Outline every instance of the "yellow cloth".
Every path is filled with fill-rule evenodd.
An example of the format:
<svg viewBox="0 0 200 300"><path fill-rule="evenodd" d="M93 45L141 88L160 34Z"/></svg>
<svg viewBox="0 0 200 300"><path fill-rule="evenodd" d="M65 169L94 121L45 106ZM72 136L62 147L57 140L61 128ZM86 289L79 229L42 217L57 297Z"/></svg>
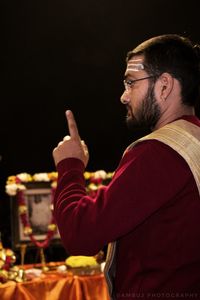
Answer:
<svg viewBox="0 0 200 300"><path fill-rule="evenodd" d="M1 284L0 287L0 298L1 300L14 299L13 296L14 298L15 293L16 283L14 282L6 282L8 283Z"/></svg>
<svg viewBox="0 0 200 300"><path fill-rule="evenodd" d="M75 276L60 274L56 272L52 272L44 275L40 278L34 279L30 281L21 283L10 282L0 285L0 299L3 300L69 300L109 300L107 288L103 274L86 276Z"/></svg>

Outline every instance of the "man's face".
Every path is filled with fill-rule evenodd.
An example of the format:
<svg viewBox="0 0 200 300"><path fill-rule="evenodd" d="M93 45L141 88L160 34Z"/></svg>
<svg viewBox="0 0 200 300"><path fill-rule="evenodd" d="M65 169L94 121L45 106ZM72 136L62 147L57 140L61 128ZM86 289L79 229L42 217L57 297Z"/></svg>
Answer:
<svg viewBox="0 0 200 300"><path fill-rule="evenodd" d="M127 114L126 119L128 127L133 128L131 127L139 126L146 127L151 130L156 124L160 117L160 108L156 98L154 94L154 82L151 80L155 77L145 71L145 67L143 63L143 56L135 56L128 61L127 66L125 73L125 90L121 98L122 103L126 105L127 110Z"/></svg>

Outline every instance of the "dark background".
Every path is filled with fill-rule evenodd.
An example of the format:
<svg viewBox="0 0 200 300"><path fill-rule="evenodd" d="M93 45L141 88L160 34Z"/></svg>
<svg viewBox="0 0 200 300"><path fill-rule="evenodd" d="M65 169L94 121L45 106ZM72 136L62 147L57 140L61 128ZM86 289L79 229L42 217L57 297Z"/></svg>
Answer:
<svg viewBox="0 0 200 300"><path fill-rule="evenodd" d="M7 247L11 244L10 224L10 209L8 197L3 193L7 176L23 172L33 174L37 172L50 172L55 170L52 157L52 150L68 131L64 113L67 108L73 109L78 125L81 137L86 141L90 150L90 161L87 169L91 171L99 169L110 171L115 169L126 146L139 136L141 132L131 133L127 131L125 123L125 109L119 100L123 89L122 81L125 68L125 56L128 51L144 40L153 36L166 33L176 33L188 36L195 42L200 42L198 0L183 1L179 0L138 0L101 0L97 1L87 0L70 1L66 0L48 1L44 0L1 0L1 19L2 23L1 48L2 73L1 88L0 147L1 160L0 165L0 229L4 243Z"/></svg>

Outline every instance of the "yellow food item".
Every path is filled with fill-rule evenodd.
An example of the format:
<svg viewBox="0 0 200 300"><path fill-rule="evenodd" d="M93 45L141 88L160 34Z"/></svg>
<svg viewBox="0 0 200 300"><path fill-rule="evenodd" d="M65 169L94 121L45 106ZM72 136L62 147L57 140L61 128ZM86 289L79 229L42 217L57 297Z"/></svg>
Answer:
<svg viewBox="0 0 200 300"><path fill-rule="evenodd" d="M71 256L67 258L65 262L67 266L72 268L83 267L91 267L89 266L95 267L93 266L98 266L98 264L96 260L93 256Z"/></svg>

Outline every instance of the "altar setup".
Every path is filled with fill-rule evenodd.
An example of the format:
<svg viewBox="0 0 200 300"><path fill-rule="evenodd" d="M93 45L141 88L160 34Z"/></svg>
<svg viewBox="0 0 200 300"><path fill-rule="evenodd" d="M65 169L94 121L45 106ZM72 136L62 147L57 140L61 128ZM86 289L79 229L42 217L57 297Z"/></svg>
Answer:
<svg viewBox="0 0 200 300"><path fill-rule="evenodd" d="M12 238L12 249L5 249L0 239L0 299L5 300L12 300L16 299L25 300L34 300L38 299L45 300L55 300L59 299L80 300L84 299L101 300L109 300L105 279L103 274L103 270L105 263L105 256L102 250L93 257L81 256L69 256L63 261L46 261L45 251L48 247L53 246L60 242L60 236L52 214L53 206L53 198L57 182L57 172L49 173L37 173L33 175L26 173L22 173L8 177L6 185L6 192L10 197ZM92 172L85 172L86 188L88 195L94 197L100 186L108 184L112 178L113 174L112 172L107 173L103 170ZM27 250L31 246L39 252L40 262L34 264L27 262ZM20 253L20 262L17 263L15 253L16 248Z"/></svg>
<svg viewBox="0 0 200 300"><path fill-rule="evenodd" d="M60 300L64 299L73 300L109 300L105 279L100 267L93 268L90 266L68 268L64 262L58 263L46 263L47 271L43 270L41 265L24 265L22 269L20 266L16 270L17 277L13 280L8 280L0 285L0 299L3 300L39 300L37 299L46 300ZM13 269L12 273L14 273Z"/></svg>

